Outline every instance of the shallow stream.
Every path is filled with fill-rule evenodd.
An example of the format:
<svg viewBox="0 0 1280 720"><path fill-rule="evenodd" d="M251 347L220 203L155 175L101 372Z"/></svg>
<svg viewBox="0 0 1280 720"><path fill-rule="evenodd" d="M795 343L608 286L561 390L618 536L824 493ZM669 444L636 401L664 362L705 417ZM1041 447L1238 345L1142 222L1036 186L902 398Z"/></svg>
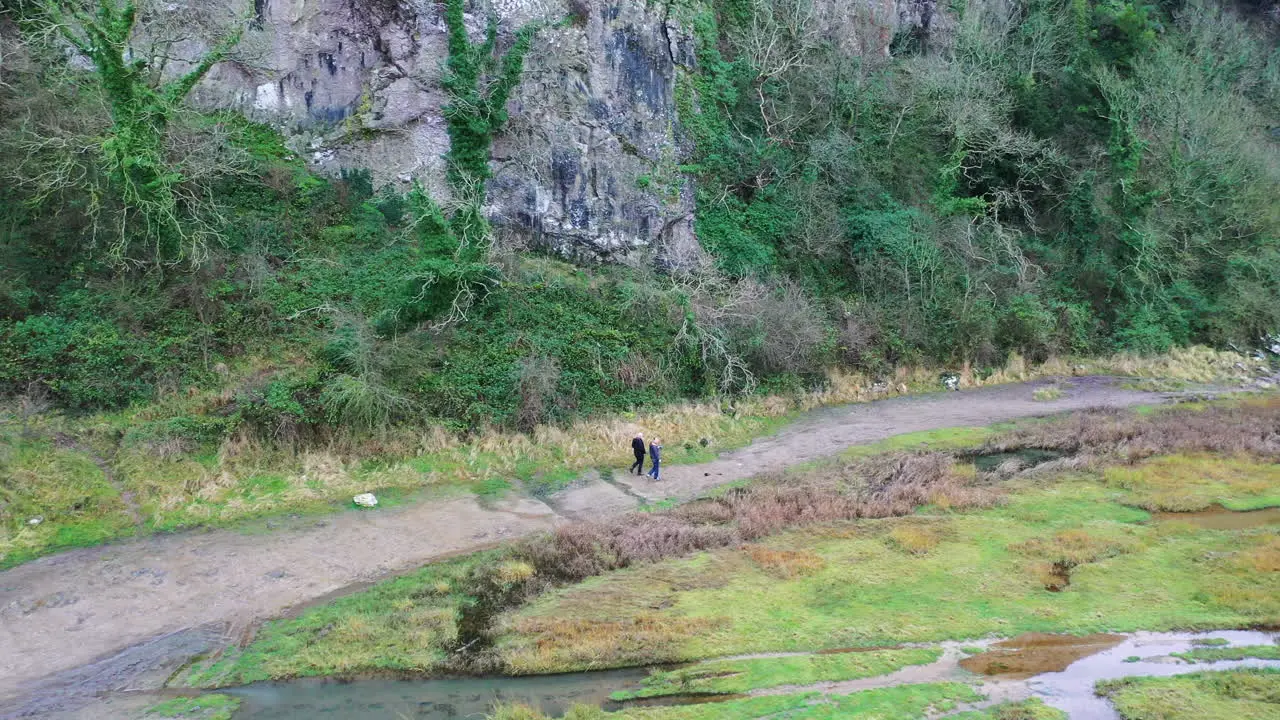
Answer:
<svg viewBox="0 0 1280 720"><path fill-rule="evenodd" d="M772 688L759 694L785 693L817 690L836 695L902 684L953 681L981 683L979 690L994 702L1036 697L1067 712L1073 720L1105 720L1118 717L1107 700L1094 696L1093 687L1097 681L1138 675L1159 676L1243 667L1280 667L1280 661L1250 660L1190 664L1169 655L1190 650L1198 638L1222 638L1232 646L1273 644L1280 637L1277 633L1250 631L1221 631L1202 633L1141 633L1079 637L1032 634L1008 640L962 644L987 648L984 654L969 656L960 651L961 643L943 643L944 655L934 664L909 667L886 676L805 687ZM314 679L280 683L262 683L223 691L244 701L235 720L278 720L378 718L424 720L471 718L479 720L498 702L524 702L555 718L577 702L614 708L608 697L614 691L636 688L648 672L645 668L529 677L496 677L414 680L373 679L350 681Z"/></svg>
<svg viewBox="0 0 1280 720"><path fill-rule="evenodd" d="M638 686L649 671L643 668L621 670L521 677L489 677L415 680L374 679L343 681L327 679L309 679L278 683L262 683L220 691L240 698L243 702L234 720L304 720L315 718L334 720L385 718L393 720L437 720L469 718L480 720L498 703L521 703L536 707L551 716L559 716L575 704L606 705L612 691Z"/></svg>

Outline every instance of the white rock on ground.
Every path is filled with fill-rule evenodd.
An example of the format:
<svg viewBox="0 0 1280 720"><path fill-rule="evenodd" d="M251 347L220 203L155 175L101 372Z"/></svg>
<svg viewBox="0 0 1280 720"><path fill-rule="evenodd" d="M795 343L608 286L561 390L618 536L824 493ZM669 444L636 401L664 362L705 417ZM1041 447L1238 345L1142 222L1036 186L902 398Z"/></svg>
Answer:
<svg viewBox="0 0 1280 720"><path fill-rule="evenodd" d="M375 507L378 503L376 497L371 493L362 493L353 497L353 502L357 505L363 507Z"/></svg>

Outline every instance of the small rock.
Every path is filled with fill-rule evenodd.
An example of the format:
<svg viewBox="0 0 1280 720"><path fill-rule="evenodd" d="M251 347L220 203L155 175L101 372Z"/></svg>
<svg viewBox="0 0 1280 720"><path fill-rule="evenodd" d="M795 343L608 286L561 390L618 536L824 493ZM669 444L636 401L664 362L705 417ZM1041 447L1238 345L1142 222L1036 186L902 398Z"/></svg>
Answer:
<svg viewBox="0 0 1280 720"><path fill-rule="evenodd" d="M376 497L371 493L362 493L353 497L353 503L358 506L369 508L375 507L378 503Z"/></svg>
<svg viewBox="0 0 1280 720"><path fill-rule="evenodd" d="M282 569L278 569L265 574L265 577L269 579L275 579L277 580L285 578L287 576L287 572Z"/></svg>
<svg viewBox="0 0 1280 720"><path fill-rule="evenodd" d="M45 519L41 516L37 516L29 519L26 523L30 526L37 526L41 524Z"/></svg>

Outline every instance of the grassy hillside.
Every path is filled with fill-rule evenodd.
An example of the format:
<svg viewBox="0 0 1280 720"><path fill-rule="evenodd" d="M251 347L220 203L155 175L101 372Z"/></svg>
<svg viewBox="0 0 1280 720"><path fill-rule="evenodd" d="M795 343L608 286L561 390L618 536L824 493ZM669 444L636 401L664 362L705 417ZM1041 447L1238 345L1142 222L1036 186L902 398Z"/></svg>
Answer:
<svg viewBox="0 0 1280 720"><path fill-rule="evenodd" d="M537 28L522 28L501 50L466 38L460 0L446 1L451 37L445 89L454 203L444 208L423 192L372 187L367 171L319 178L269 129L234 116L196 113L184 101L198 74L170 79L154 69L136 38L163 30L113 1L77 15L81 0L14 0L0 18L0 166L0 387L9 434L0 449L0 514L23 553L117 536L139 526L167 529L325 503L352 489L507 482L511 476L535 483L588 465L565 441L544 456L497 460L492 449L460 453L455 434L483 438L487 428L524 431L704 399L727 406L744 396L831 392L831 367L900 385L899 367L951 367L980 382L1013 355L1035 363L1055 357L1164 352L1193 343L1247 348L1280 327L1280 149L1268 127L1280 113L1280 64L1274 23L1251 7L1192 0L1143 5L1120 0L1029 0L1005 16L978 2L947 7L955 29L927 43L899 37L890 58L842 58L808 26L785 21L808 0L695 0L672 3L672 17L696 34L698 66L677 78L678 120L690 141L688 157L656 164L651 181L696 188L697 232L711 263L687 272L661 271L643 251L626 267L576 267L497 243L482 213L489 143L504 125L504 103ZM734 442L767 426L775 411L743 425L707 416L681 434ZM231 53L240 35L228 24L212 39L209 66ZM801 59L781 70L757 52L763 38ZM35 517L75 516L69 527L26 528ZM78 46L88 62L68 64L66 46ZM105 45L85 41L90 30L116 38Z"/></svg>

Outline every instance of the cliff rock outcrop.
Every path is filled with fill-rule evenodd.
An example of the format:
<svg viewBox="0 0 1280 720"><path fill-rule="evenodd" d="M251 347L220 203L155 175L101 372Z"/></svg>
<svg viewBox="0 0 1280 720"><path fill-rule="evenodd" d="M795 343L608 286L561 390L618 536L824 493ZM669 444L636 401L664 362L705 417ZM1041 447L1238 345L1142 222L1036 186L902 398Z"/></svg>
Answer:
<svg viewBox="0 0 1280 720"><path fill-rule="evenodd" d="M503 38L526 22L546 22L526 60L524 75L509 104L511 121L494 143L488 212L502 235L579 260L610 260L647 246L674 265L696 255L691 184L677 169L688 147L682 148L674 97L680 68L696 71L694 40L670 2L651 0L495 0L473 3L467 18L478 35L489 12L497 13ZM441 4L430 0L255 0L254 28L245 40L260 50L254 63L223 62L203 83L197 99L204 104L235 109L280 129L293 147L320 171L370 169L377 185L421 182L437 199L448 201L443 155L450 143L440 109L447 102L439 82L447 52ZM834 47L849 55L883 55L902 33L926 34L939 24L934 0L814 0Z"/></svg>

